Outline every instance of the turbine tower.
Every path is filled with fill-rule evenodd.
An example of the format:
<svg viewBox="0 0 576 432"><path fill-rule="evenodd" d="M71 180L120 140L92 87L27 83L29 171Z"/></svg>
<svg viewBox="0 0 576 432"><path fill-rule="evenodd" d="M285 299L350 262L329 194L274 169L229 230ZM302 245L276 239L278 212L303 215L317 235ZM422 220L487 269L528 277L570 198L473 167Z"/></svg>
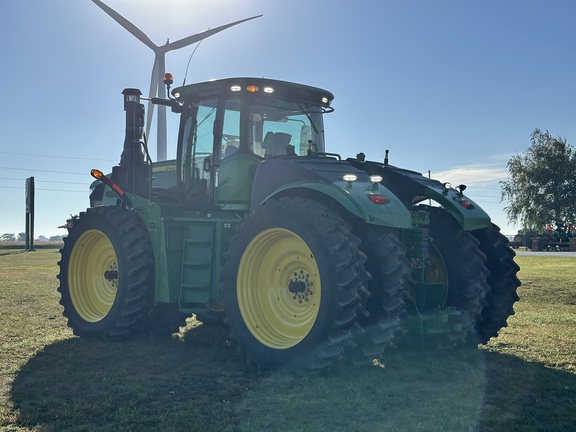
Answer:
<svg viewBox="0 0 576 432"><path fill-rule="evenodd" d="M189 36L174 42L167 41L165 45L159 46L155 44L139 29L133 24L111 8L99 0L91 0L98 6L133 35L151 49L153 50L155 57L151 80L149 98L155 97L166 98L166 93L163 81L165 70L165 54L170 51L185 47L200 41L221 31L236 25L263 16L260 15L244 19ZM157 161L166 160L167 154L166 106L158 105L157 130ZM149 100L146 127L146 137L148 138L154 110L154 106Z"/></svg>

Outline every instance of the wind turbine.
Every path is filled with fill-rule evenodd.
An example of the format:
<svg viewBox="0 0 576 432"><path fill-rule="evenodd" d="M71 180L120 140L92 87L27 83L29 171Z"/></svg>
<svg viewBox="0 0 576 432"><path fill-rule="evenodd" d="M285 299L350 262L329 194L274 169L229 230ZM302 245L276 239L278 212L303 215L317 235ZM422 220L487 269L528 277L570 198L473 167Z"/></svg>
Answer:
<svg viewBox="0 0 576 432"><path fill-rule="evenodd" d="M199 42L206 38L235 25L257 18L263 15L255 16L234 22L199 33L187 37L174 42L167 41L165 45L156 45L139 29L133 24L111 8L99 0L91 0L98 6L133 35L147 46L155 52L155 58L151 80L149 98L155 97L166 98L166 93L163 81L165 70L165 54L170 51L185 47L194 43ZM158 105L157 130L157 161L166 160L167 156L166 106ZM148 138L154 110L154 105L149 101L148 108L146 130L146 137Z"/></svg>

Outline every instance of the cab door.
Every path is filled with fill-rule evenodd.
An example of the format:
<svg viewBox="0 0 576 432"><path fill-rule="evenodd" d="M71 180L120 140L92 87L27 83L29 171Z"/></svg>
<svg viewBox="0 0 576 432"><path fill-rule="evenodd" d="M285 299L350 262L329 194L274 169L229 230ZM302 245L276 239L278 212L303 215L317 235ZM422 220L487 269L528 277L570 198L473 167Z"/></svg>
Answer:
<svg viewBox="0 0 576 432"><path fill-rule="evenodd" d="M217 169L217 203L224 208L242 210L248 210L250 202L255 171L262 158L252 153L247 144L248 136L247 132L248 128L240 126L247 124L244 111L240 108L244 105L240 98L229 98L224 101L222 108L222 138L215 137L220 146L220 159Z"/></svg>

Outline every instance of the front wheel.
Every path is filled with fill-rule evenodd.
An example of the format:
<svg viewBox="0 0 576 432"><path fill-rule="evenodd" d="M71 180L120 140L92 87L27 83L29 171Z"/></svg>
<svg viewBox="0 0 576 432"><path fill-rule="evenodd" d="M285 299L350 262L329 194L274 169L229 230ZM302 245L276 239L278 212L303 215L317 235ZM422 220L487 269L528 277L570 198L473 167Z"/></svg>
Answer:
<svg viewBox="0 0 576 432"><path fill-rule="evenodd" d="M136 326L139 320L151 307L154 282L154 260L148 234L140 218L130 211L116 207L98 207L89 209L78 218L64 240L64 246L61 250L60 272L58 276L60 283L58 290L61 294L60 302L64 308L63 314L68 320L68 324L76 335L97 337L112 340L126 338Z"/></svg>
<svg viewBox="0 0 576 432"><path fill-rule="evenodd" d="M369 277L364 267L365 255L359 251L360 239L351 233L350 225L326 207L316 202L300 198L284 198L269 201L251 214L240 228L232 242L226 258L223 281L228 324L233 338L249 360L261 369L287 368L294 371L324 368L342 357L344 347L351 340L351 329L363 307L366 291L363 284Z"/></svg>

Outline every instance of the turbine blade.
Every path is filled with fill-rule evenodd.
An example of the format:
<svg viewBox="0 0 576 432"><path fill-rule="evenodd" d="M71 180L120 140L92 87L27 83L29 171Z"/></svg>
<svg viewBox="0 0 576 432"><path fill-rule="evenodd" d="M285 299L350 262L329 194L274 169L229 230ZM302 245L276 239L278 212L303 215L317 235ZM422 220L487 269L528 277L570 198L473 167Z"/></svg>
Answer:
<svg viewBox="0 0 576 432"><path fill-rule="evenodd" d="M168 44L163 46L165 52L178 49L200 41L204 39L228 28L247 21L257 18L261 17L262 15L256 16L244 19L205 31L179 40Z"/></svg>
<svg viewBox="0 0 576 432"><path fill-rule="evenodd" d="M153 66L150 86L149 97L151 98L156 97L157 93L158 85L159 63L158 59L158 55L155 56L155 61ZM146 136L148 141L150 138L150 130L152 122L154 110L154 105L150 100L148 103L148 108L146 124Z"/></svg>
<svg viewBox="0 0 576 432"><path fill-rule="evenodd" d="M156 51L159 47L152 42L144 33L133 24L111 8L99 0L91 0L99 7L121 25L138 39L154 51Z"/></svg>

